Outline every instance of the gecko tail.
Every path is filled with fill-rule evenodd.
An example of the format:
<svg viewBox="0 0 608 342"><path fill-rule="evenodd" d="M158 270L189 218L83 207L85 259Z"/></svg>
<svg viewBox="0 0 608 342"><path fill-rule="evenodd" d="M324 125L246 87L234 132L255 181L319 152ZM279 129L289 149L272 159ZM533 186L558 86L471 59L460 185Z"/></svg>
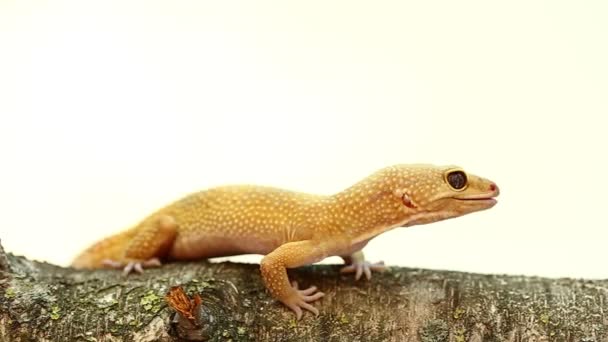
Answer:
<svg viewBox="0 0 608 342"><path fill-rule="evenodd" d="M112 260L117 261L122 259L128 243L132 234L132 230L127 231L116 234L97 242L79 254L72 262L71 267L79 269L95 269L108 267L104 263L105 260Z"/></svg>

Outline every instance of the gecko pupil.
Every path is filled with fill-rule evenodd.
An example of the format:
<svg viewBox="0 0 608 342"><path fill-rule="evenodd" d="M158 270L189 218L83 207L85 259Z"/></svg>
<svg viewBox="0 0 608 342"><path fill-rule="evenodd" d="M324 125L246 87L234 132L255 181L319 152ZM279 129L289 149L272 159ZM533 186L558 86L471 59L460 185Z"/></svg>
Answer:
<svg viewBox="0 0 608 342"><path fill-rule="evenodd" d="M467 178L465 173L461 171L452 171L454 172L450 172L447 176L447 180L450 186L455 189L458 190L462 189L466 186L467 182Z"/></svg>

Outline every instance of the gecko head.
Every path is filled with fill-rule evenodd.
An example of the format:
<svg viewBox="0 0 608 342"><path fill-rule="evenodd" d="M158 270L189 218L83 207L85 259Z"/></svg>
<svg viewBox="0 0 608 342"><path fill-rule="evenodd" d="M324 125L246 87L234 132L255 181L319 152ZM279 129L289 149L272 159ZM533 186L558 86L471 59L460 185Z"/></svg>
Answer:
<svg viewBox="0 0 608 342"><path fill-rule="evenodd" d="M495 197L499 195L499 188L495 183L487 179L468 173L459 166L442 166L422 165L413 167L409 166L396 167L393 171L398 173L399 183L398 188L394 191L395 195L400 196L404 209L412 213L412 220L405 223L407 226L415 224L431 222L459 216L474 212L491 208L497 203Z"/></svg>

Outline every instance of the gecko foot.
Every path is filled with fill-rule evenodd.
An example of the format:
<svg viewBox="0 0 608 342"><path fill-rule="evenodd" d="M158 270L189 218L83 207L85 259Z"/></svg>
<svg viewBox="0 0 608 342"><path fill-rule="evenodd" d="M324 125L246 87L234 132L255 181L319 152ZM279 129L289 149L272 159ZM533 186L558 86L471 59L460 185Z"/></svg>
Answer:
<svg viewBox="0 0 608 342"><path fill-rule="evenodd" d="M351 264L343 267L340 271L342 273L355 273L355 280L359 280L364 273L367 280L371 279L372 271L379 272L385 271L386 267L383 261L378 262L374 263L371 263L367 261L356 261Z"/></svg>
<svg viewBox="0 0 608 342"><path fill-rule="evenodd" d="M140 274L144 272L144 268L158 267L162 265L158 258L152 258L144 261L135 261L121 262L109 259L103 260L103 265L112 268L119 269L123 268L123 274L127 275L133 272L139 273Z"/></svg>
<svg viewBox="0 0 608 342"><path fill-rule="evenodd" d="M283 303L292 310L296 315L296 319L300 320L302 316L302 309L306 309L316 315L320 314L319 313L318 309L309 303L317 300L324 296L324 292L317 292L317 286L312 286L303 290L299 290L297 282L293 281L292 286L295 291L295 295L288 300Z"/></svg>

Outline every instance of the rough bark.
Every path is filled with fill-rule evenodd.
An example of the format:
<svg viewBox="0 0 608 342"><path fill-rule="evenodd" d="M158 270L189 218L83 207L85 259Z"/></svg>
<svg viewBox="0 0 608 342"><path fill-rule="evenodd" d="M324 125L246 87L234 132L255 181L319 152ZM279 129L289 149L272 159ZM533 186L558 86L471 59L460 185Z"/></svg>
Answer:
<svg viewBox="0 0 608 342"><path fill-rule="evenodd" d="M456 272L398 268L374 276L371 281L354 281L352 275L339 275L339 266L315 265L290 271L290 276L304 286L316 284L327 295L315 305L322 311L317 318L308 312L301 321L295 321L292 314L268 295L263 286L257 266L249 264L196 262L168 264L159 269L148 270L142 275L122 276L120 272L108 270L90 271L77 271L2 253L0 248L0 341L174 341L179 334L216 341L560 341L607 341L607 304L608 280L551 279L531 277L472 274ZM194 329L168 305L164 298L169 289L180 284L190 296L199 292L203 301L197 316L200 327Z"/></svg>

